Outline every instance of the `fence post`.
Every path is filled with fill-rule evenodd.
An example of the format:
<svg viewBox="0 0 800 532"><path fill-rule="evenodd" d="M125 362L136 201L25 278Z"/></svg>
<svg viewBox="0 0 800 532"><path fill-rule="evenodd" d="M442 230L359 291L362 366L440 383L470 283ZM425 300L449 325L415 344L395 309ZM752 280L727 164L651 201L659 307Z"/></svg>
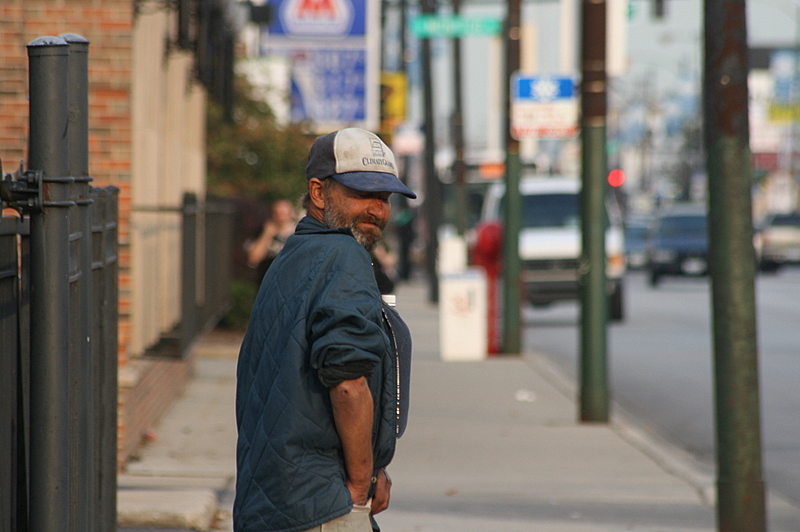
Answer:
<svg viewBox="0 0 800 532"><path fill-rule="evenodd" d="M117 407L118 402L117 301L117 257L118 251L117 228L117 212L118 190L114 186L103 189L93 189L92 194L94 201L92 209L92 280L93 294L92 301L94 320L92 324L92 364L95 399L98 405L96 422L97 428L95 443L97 447L99 476L96 481L97 514L94 519L98 530L107 532L116 531L117 480Z"/></svg>
<svg viewBox="0 0 800 532"><path fill-rule="evenodd" d="M183 211L181 275L182 283L181 293L182 301L182 318L180 324L180 333L179 352L180 356L186 356L190 345L198 331L198 308L196 299L197 287L197 230L199 206L197 196L193 193L185 193L183 200Z"/></svg>
<svg viewBox="0 0 800 532"><path fill-rule="evenodd" d="M203 292L204 296L202 318L202 324L204 328L214 324L222 315L227 310L230 286L230 263L219 250L231 249L231 224L232 210L228 202L223 198L207 196L205 204L204 231L204 245L205 267L203 275L199 277L204 287Z"/></svg>
<svg viewBox="0 0 800 532"><path fill-rule="evenodd" d="M97 474L97 459L93 436L95 429L95 405L91 388L91 331L90 280L91 250L89 246L91 231L89 209L92 203L88 161L88 54L89 42L83 37L73 34L59 35L69 46L68 66L69 70L68 98L69 108L68 141L68 174L74 178L71 197L79 208L70 211L70 388L71 428L70 432L71 466L70 470L71 530L94 531L93 518L96 514L94 491L94 485Z"/></svg>
<svg viewBox="0 0 800 532"><path fill-rule="evenodd" d="M16 528L14 517L16 512L17 444L15 427L17 419L18 377L17 350L18 346L16 313L17 303L17 251L16 232L11 230L14 219L4 217L0 219L0 336L1 340L0 345L0 456L9 458L0 460L0 530L12 530Z"/></svg>
<svg viewBox="0 0 800 532"><path fill-rule="evenodd" d="M25 445L24 430L27 425L24 421L22 393L23 367L23 343L20 337L20 313L22 309L21 294L18 277L18 244L17 237L28 225L21 218L8 216L0 218L0 339L0 424L0 456L4 457L0 462L0 530L26 530L25 514L20 515L20 508L25 509L26 491Z"/></svg>
<svg viewBox="0 0 800 532"><path fill-rule="evenodd" d="M30 101L29 168L42 171L44 192L43 213L31 215L31 279L30 442L30 529L38 532L63 531L70 518L70 451L68 438L70 417L69 376L69 208L75 204L70 199L71 178L67 178L68 146L66 134L68 123L68 44L61 38L41 37L28 44Z"/></svg>
<svg viewBox="0 0 800 532"><path fill-rule="evenodd" d="M205 252L206 256L205 289L206 298L205 303L207 310L203 322L207 324L212 320L219 320L228 309L230 295L231 261L218 251L232 249L233 215L233 209L228 199L215 197L206 200L206 239Z"/></svg>

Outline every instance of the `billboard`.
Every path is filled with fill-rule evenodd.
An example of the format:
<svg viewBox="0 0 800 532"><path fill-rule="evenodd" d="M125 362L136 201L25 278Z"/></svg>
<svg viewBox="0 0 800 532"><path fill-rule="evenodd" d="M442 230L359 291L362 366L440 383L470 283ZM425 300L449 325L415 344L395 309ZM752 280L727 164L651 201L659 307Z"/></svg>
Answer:
<svg viewBox="0 0 800 532"><path fill-rule="evenodd" d="M280 0L272 2L276 15L268 30L270 35L304 39L313 37L362 36L366 34L366 0Z"/></svg>
<svg viewBox="0 0 800 532"><path fill-rule="evenodd" d="M291 117L293 122L308 122L317 133L323 133L347 126L355 126L375 130L379 127L380 51L379 19L380 0L278 0L273 3L275 16L262 41L264 54L281 54L289 59L291 82Z"/></svg>

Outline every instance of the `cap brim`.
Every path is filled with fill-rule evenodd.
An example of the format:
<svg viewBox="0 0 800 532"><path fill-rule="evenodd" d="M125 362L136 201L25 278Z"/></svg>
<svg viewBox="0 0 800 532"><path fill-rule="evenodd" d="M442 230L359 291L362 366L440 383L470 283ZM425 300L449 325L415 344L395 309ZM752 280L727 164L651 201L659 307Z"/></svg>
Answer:
<svg viewBox="0 0 800 532"><path fill-rule="evenodd" d="M331 175L331 177L341 184L349 188L363 192L385 192L398 193L413 199L417 197L401 180L391 173L371 172L357 171L359 172L349 172Z"/></svg>

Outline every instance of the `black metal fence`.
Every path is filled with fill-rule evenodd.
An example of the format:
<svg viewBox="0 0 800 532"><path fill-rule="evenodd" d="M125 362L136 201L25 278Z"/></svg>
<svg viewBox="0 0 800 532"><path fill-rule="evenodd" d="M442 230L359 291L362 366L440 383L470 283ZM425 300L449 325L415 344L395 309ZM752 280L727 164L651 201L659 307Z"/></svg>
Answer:
<svg viewBox="0 0 800 532"><path fill-rule="evenodd" d="M0 531L52 530L116 530L117 417L117 189L110 187L92 189L87 197L71 196L61 205L50 205L45 201L41 212L22 217L4 216L0 221L0 390ZM33 264L34 248L44 244L31 228L43 223L38 218L57 216L62 209L66 209L66 226L73 226L63 239L69 250L65 261L57 261L60 272ZM57 276L57 281L38 295L41 282L34 280L37 275ZM65 510L69 512L55 517L54 528L37 524L46 514ZM74 226L86 217L88 231Z"/></svg>
<svg viewBox="0 0 800 532"><path fill-rule="evenodd" d="M117 260L118 192L115 187L93 188L88 173L88 42L78 35L38 38L28 46L30 89L29 169L3 175L0 190L4 207L16 209L18 216L3 216L0 225L0 377L0 507L0 531L116 530L117 412Z"/></svg>
<svg viewBox="0 0 800 532"><path fill-rule="evenodd" d="M230 305L231 251L233 243L233 226L235 211L231 201L225 198L207 197L205 202L200 202L195 193L185 193L181 207L134 208L138 212L176 212L181 214L181 321L174 330L163 333L157 343L147 349L145 356L180 358L185 357L200 334L213 327L228 310Z"/></svg>
<svg viewBox="0 0 800 532"><path fill-rule="evenodd" d="M116 531L118 362L118 189L92 187L88 167L88 42L78 35L66 34L59 37L41 37L28 45L30 125L27 170L4 175L0 168L0 197L3 207L13 208L18 214L0 217L0 532L109 532ZM183 208L182 320L177 333L178 354L184 355L198 333L213 324L227 308L232 220L232 211L222 200L199 203L193 195L186 195Z"/></svg>
<svg viewBox="0 0 800 532"><path fill-rule="evenodd" d="M30 350L29 341L21 341L21 337L28 339L30 327L29 310L30 298L29 275L23 279L19 275L19 267L29 269L30 256L29 235L29 222L16 217L3 217L0 221L0 340L0 426L0 508L0 531L27 530L25 518L19 518L27 515L27 443L29 439L28 424L28 385Z"/></svg>

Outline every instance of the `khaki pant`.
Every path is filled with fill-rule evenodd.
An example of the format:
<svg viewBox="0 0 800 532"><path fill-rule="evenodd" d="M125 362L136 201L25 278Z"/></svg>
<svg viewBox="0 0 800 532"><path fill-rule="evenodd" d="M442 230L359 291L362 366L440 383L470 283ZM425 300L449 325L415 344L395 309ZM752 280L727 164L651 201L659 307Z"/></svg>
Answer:
<svg viewBox="0 0 800 532"><path fill-rule="evenodd" d="M304 532L372 532L371 522L369 516L371 507L354 505L350 513L308 530Z"/></svg>

